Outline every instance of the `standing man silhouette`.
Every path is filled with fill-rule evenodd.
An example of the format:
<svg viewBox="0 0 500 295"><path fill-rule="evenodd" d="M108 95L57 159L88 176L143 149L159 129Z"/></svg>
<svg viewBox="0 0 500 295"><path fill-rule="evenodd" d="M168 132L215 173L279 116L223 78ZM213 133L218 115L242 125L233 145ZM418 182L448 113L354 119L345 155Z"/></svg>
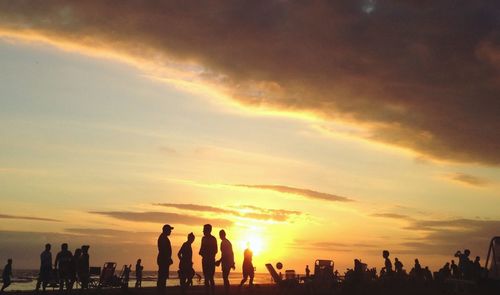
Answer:
<svg viewBox="0 0 500 295"><path fill-rule="evenodd" d="M67 290L70 290L71 272L72 253L68 249L68 244L64 242L61 246L61 251L57 253L56 258L54 264L54 268L58 271L59 279L59 287L60 291L63 291L65 285Z"/></svg>
<svg viewBox="0 0 500 295"><path fill-rule="evenodd" d="M215 237L211 235L212 227L210 224L205 224L203 230L204 237L202 238L201 245L199 253L202 257L202 265L204 277L205 289L206 294L210 293L215 294L215 284L214 280L215 268L215 257L218 251L217 248L217 241Z"/></svg>
<svg viewBox="0 0 500 295"><path fill-rule="evenodd" d="M231 243L226 237L226 233L224 230L220 230L219 235L221 242L220 246L221 254L221 258L217 262L217 264L221 264L224 284L226 294L229 294L230 289L229 274L232 267L233 271L235 268L234 254Z"/></svg>
<svg viewBox="0 0 500 295"><path fill-rule="evenodd" d="M195 239L194 235L192 232L188 234L187 241L183 243L178 253L179 263L179 271L178 271L180 282L181 290L181 294L185 294L188 286L192 283L192 279L194 275L193 265L192 258L192 248L191 246Z"/></svg>
<svg viewBox="0 0 500 295"><path fill-rule="evenodd" d="M172 250L170 241L168 237L170 235L173 228L168 223L163 226L162 232L159 237L157 242L158 250L157 262L158 266L158 270L157 289L161 292L165 292L166 288L167 279L169 276L169 266L173 263L172 258Z"/></svg>
<svg viewBox="0 0 500 295"><path fill-rule="evenodd" d="M39 275L36 286L36 291L40 290L40 286L42 286L42 290L45 291L47 286L50 281L52 277L52 255L50 251L51 251L51 244L47 244L45 245L45 249L40 255L40 263L41 261Z"/></svg>

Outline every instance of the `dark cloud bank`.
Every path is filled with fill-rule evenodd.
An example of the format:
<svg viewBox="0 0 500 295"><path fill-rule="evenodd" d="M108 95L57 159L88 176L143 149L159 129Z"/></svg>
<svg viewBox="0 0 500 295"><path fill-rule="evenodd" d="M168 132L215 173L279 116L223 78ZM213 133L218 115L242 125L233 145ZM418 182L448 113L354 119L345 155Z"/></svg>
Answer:
<svg viewBox="0 0 500 295"><path fill-rule="evenodd" d="M344 119L365 124L373 129L370 139L413 149L425 155L437 158L494 165L500 164L500 99L500 17L500 5L498 1L445 0L441 1L377 1L375 9L368 14L362 8L362 1L280 1L276 0L196 1L90 1L0 0L0 28L13 31L30 31L52 38L118 51L162 64L166 57L181 61L193 61L205 67L202 78L226 85L234 98L247 105L271 107L291 111L310 111L329 119Z"/></svg>

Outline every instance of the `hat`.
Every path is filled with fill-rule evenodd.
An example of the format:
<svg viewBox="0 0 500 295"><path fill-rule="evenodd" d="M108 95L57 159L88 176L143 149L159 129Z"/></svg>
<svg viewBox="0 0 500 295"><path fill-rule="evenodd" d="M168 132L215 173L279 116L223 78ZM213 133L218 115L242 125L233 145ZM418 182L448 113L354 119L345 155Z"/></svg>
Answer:
<svg viewBox="0 0 500 295"><path fill-rule="evenodd" d="M170 224L165 224L163 227L163 231L167 230L167 229L171 230L175 228L169 225Z"/></svg>

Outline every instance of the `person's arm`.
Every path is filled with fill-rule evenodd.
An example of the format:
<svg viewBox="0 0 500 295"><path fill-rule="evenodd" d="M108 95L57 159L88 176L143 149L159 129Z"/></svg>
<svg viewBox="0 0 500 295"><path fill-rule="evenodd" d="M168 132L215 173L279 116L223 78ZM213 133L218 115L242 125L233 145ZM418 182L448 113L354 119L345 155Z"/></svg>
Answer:
<svg viewBox="0 0 500 295"><path fill-rule="evenodd" d="M204 250L205 246L204 244L205 240L204 236L201 241L201 247L200 245L199 255L203 257L204 255Z"/></svg>
<svg viewBox="0 0 500 295"><path fill-rule="evenodd" d="M56 256L56 258L54 264L54 268L57 269L59 258L60 260L60 254L59 252Z"/></svg>
<svg viewBox="0 0 500 295"><path fill-rule="evenodd" d="M180 254L183 254L184 247L184 243L179 250L177 254L177 255L180 261L182 259L182 255Z"/></svg>

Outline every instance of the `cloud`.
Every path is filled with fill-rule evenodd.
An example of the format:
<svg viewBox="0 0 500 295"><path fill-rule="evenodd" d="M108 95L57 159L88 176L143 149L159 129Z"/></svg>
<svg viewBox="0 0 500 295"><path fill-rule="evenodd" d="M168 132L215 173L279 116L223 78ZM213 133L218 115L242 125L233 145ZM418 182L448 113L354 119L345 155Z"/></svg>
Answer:
<svg viewBox="0 0 500 295"><path fill-rule="evenodd" d="M377 248L378 246L374 244L368 243L347 243L327 241L311 241L296 239L288 245L289 248L305 250L324 251L349 252L351 252L356 249L368 249Z"/></svg>
<svg viewBox="0 0 500 295"><path fill-rule="evenodd" d="M304 197L310 199L323 200L327 201L340 202L350 202L355 201L349 198L341 196L316 191L308 189L298 188L280 185L255 185L241 184L237 184L232 186L251 188L254 189L269 190L278 192L283 193L292 194Z"/></svg>
<svg viewBox="0 0 500 295"><path fill-rule="evenodd" d="M488 249L490 239L494 236L498 236L498 230L500 227L500 220L486 220L460 218L456 219L436 220L413 220L405 229L409 230L413 232L418 231L424 235L417 239L408 239L408 241L402 243L402 246L407 247L407 253L426 254L433 254L450 255L450 257L458 250L462 250L466 248L470 249L473 255L478 255L484 258Z"/></svg>
<svg viewBox="0 0 500 295"><path fill-rule="evenodd" d="M98 0L76 1L1 0L0 5L0 30L6 33L42 36L56 42L75 44L128 56L141 61L148 60L157 65L180 64L208 83L216 84L234 99L248 106L269 108L291 112L308 112L329 120L339 120L363 126L369 131L368 139L408 148L433 158L500 165L500 123L498 119L500 84L500 62L499 3L495 1L403 1L393 0L377 2L369 13L360 1L317 1L312 4L298 1L207 1L185 2L171 1L140 3L130 0L123 0L118 3Z"/></svg>
<svg viewBox="0 0 500 295"><path fill-rule="evenodd" d="M165 212L141 212L119 211L93 211L92 213L107 216L113 218L134 222L166 223L168 223L174 226L176 224L193 225L202 226L203 224L210 223L217 227L227 227L233 224L231 221L224 219L212 218L208 218L196 216Z"/></svg>
<svg viewBox="0 0 500 295"><path fill-rule="evenodd" d="M192 204L184 204L162 203L158 203L153 205L175 208L183 210L202 212L214 213L219 214L224 214L236 217L240 217L258 220L272 220L282 222L290 221L291 217L302 215L302 212L282 209L271 209L254 206L250 205L246 205L234 206L237 210L232 210L216 207L204 205Z"/></svg>
<svg viewBox="0 0 500 295"><path fill-rule="evenodd" d="M12 219L27 220L38 221L57 222L61 222L61 220L54 219L50 218L37 217L33 216L22 216L16 215L0 214L0 219Z"/></svg>
<svg viewBox="0 0 500 295"><path fill-rule="evenodd" d="M157 203L153 205L174 208L184 210L196 211L205 212L217 213L226 214L233 214L237 213L237 212L216 207L203 205L191 204L185 204L163 203Z"/></svg>
<svg viewBox="0 0 500 295"><path fill-rule="evenodd" d="M482 187L487 186L490 182L486 179L478 177L469 174L463 173L458 173L460 172L456 173L455 173L448 176L451 180L464 184L471 186Z"/></svg>
<svg viewBox="0 0 500 295"><path fill-rule="evenodd" d="M409 216L401 214L393 213L374 213L376 214L371 214L371 216L376 217L386 218L395 219L402 219L407 220L411 219Z"/></svg>

